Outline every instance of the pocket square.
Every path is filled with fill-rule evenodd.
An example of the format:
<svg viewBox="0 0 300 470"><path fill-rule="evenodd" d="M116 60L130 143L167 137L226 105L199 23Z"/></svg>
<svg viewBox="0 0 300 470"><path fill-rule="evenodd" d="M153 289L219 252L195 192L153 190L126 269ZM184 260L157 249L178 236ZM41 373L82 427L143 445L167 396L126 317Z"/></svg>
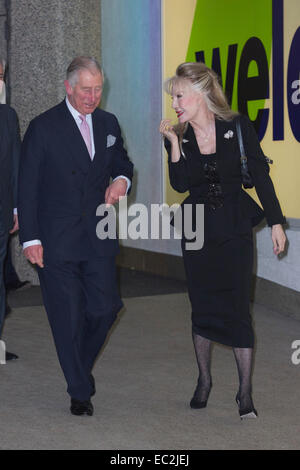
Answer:
<svg viewBox="0 0 300 470"><path fill-rule="evenodd" d="M114 145L115 141L116 141L116 137L112 135L108 135L107 138L107 148L108 148Z"/></svg>

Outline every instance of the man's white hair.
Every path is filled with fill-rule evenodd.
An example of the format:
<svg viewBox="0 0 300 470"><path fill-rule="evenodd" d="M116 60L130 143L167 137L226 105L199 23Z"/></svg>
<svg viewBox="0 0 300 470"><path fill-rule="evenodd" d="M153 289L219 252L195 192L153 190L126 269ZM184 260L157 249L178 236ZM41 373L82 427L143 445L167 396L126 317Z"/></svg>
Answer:
<svg viewBox="0 0 300 470"><path fill-rule="evenodd" d="M100 72L104 82L104 75L103 70L101 66L97 60L93 57L83 56L79 56L74 59L68 67L67 72L67 79L72 87L76 84L78 77L78 72L83 69L88 70L92 73Z"/></svg>

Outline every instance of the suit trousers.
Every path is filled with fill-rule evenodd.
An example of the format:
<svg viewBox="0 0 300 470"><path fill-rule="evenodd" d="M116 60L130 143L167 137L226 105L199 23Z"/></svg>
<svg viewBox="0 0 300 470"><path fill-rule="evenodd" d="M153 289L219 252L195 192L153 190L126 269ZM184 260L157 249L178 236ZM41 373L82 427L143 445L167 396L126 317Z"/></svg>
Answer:
<svg viewBox="0 0 300 470"><path fill-rule="evenodd" d="M4 263L7 251L8 239L8 232L5 228L3 222L1 206L0 204L0 339L1 339L6 309L6 298L4 278Z"/></svg>
<svg viewBox="0 0 300 470"><path fill-rule="evenodd" d="M123 305L118 292L116 276L115 257L108 256L95 258L85 261L54 261L44 263L44 268L39 268L38 271L43 298L48 318L52 331L59 360L68 385L67 391L72 398L82 401L89 400L93 390L91 372L96 358L119 311Z"/></svg>

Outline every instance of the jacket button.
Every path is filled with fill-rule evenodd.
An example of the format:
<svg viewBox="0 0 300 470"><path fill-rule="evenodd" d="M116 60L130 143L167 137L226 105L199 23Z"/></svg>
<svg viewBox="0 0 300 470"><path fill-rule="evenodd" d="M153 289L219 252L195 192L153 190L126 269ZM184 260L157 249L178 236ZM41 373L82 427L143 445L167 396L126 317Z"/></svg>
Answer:
<svg viewBox="0 0 300 470"><path fill-rule="evenodd" d="M76 171L74 169L72 172L72 175L75 175L76 173Z"/></svg>

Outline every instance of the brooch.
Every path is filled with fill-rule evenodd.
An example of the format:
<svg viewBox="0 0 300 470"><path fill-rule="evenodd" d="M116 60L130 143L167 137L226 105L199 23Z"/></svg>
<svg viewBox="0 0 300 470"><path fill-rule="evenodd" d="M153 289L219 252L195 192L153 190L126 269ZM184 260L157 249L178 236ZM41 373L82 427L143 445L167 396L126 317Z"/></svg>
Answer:
<svg viewBox="0 0 300 470"><path fill-rule="evenodd" d="M227 133L224 134L224 138L229 139L233 137L234 133L232 130L228 130Z"/></svg>

